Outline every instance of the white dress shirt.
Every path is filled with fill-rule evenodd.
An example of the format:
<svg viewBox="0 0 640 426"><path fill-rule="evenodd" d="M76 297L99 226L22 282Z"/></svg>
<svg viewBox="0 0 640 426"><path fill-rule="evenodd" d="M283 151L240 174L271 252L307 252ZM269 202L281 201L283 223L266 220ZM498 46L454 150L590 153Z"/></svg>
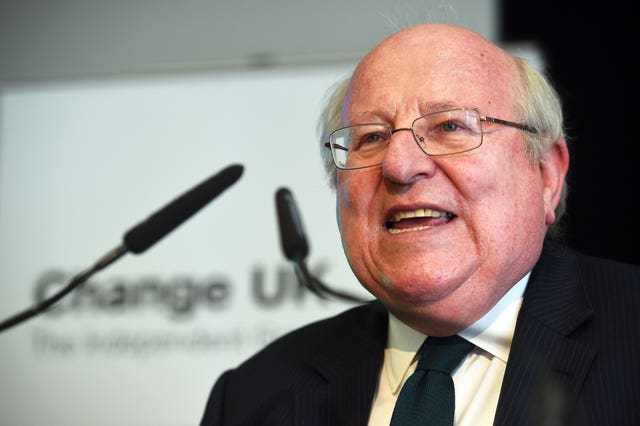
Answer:
<svg viewBox="0 0 640 426"><path fill-rule="evenodd" d="M474 349L463 361L453 375L455 390L455 426L472 426L492 425L513 336L514 330L524 291L529 278L528 273L484 316L469 327L458 334L475 345ZM383 364L369 421L369 426L388 426L390 421L397 398L404 383L413 372L417 364L416 353L426 336L412 329L389 313L389 329Z"/></svg>

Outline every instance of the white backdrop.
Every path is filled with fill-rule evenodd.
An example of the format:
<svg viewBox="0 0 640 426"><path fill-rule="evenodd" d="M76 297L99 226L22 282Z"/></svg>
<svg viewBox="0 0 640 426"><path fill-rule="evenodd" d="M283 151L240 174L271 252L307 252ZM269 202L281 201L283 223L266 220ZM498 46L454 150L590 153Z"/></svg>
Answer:
<svg viewBox="0 0 640 426"><path fill-rule="evenodd" d="M329 316L350 306L346 303L320 301L309 293L297 294L293 271L281 252L274 200L275 191L283 185L291 189L301 211L311 246L309 266L332 286L366 296L346 265L335 223L335 203L322 170L315 126L326 89L352 68L346 65L320 68L231 72L186 76L6 87L0 95L0 319L34 304L39 291L47 295L118 244L126 231L182 192L230 164L241 163L246 169L239 181L183 225L139 257L129 254L92 278L88 285L66 297L57 309L0 334L0 425L82 425L175 426L198 424L212 383L223 370L234 366L275 337L318 318Z"/></svg>

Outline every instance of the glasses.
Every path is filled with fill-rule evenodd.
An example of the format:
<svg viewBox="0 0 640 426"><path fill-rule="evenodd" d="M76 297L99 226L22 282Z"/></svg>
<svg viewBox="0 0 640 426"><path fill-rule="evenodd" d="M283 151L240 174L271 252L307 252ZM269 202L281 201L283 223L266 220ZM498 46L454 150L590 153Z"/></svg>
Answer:
<svg viewBox="0 0 640 426"><path fill-rule="evenodd" d="M381 164L393 134L400 131L411 131L418 145L424 153L430 156L438 156L455 154L470 151L482 145L483 137L482 122L486 121L515 128L536 134L538 130L528 125L481 115L478 110L464 108L435 112L420 117L414 120L410 128L401 128L393 129L389 124L359 124L337 129L330 134L329 139L324 145L331 150L334 162L337 168L345 170L358 169L375 166Z"/></svg>

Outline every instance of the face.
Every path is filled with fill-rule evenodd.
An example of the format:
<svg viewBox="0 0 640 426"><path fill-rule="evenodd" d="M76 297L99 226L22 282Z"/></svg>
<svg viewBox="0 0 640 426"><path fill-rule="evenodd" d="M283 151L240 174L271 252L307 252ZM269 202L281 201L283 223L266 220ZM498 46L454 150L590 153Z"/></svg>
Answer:
<svg viewBox="0 0 640 426"><path fill-rule="evenodd" d="M430 335L444 335L457 332L481 317L521 278L531 269L539 255L547 226L551 222L566 167L566 152L536 164L526 156L523 132L514 128L483 122L483 144L475 150L449 156L429 157L420 150L410 131L398 131L392 138L382 165L365 169L337 172L337 215L344 247L352 268L364 286L384 303L391 312L410 326ZM396 128L409 128L415 118L435 111L459 107L478 108L481 114L518 122L514 101L514 85L517 80L516 68L506 53L475 35L464 30L445 26L422 26L403 31L386 40L363 59L353 75L344 106L344 125L370 122L387 123Z"/></svg>

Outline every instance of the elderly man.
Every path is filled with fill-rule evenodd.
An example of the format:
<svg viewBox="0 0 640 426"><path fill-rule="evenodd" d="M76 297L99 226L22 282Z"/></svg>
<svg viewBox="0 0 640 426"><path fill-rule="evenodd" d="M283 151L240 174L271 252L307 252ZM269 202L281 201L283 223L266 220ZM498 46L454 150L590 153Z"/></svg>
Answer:
<svg viewBox="0 0 640 426"><path fill-rule="evenodd" d="M361 60L350 79L337 86L324 112L326 161L336 187L338 221L345 252L353 272L377 300L288 334L218 379L208 402L201 425L252 424L359 425L448 424L469 425L560 424L627 425L639 423L640 355L640 271L637 267L588 257L552 243L553 226L563 211L569 155L563 133L561 105L555 92L538 71L475 33L456 26L430 24L407 28L388 37ZM458 355L433 368L428 360L454 346Z"/></svg>

